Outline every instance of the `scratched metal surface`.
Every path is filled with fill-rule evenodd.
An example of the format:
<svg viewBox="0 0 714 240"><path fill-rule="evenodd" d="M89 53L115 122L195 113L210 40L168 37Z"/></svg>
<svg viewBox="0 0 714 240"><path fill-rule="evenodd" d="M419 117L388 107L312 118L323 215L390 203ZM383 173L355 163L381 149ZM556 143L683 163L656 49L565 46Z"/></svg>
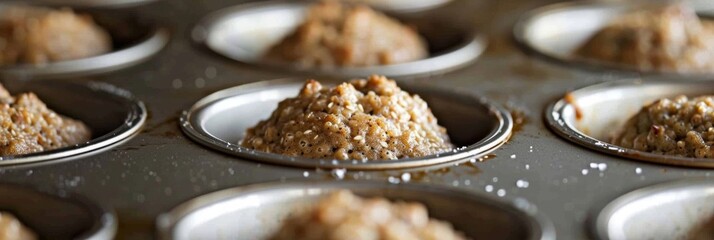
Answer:
<svg viewBox="0 0 714 240"><path fill-rule="evenodd" d="M0 169L0 181L29 184L41 188L59 188L78 192L115 208L120 220L119 239L144 239L154 237L153 223L156 216L193 197L220 189L253 183L307 178L316 179L332 179L329 172L268 165L237 159L208 149L187 139L180 131L176 121L180 112L211 92L244 83L289 76L285 73L271 71L231 62L192 45L190 28L209 12L240 3L240 1L206 0L197 1L168 0L135 9L171 28L173 38L167 47L150 61L134 67L99 76L70 79L78 82L96 80L110 83L129 90L145 103L150 114L147 124L141 134L122 146L90 157L43 166L21 166ZM550 2L543 0L474 1L458 0L449 6L449 14L470 22L489 35L490 44L485 54L475 63L460 70L418 81L468 90L485 96L523 112L527 121L508 143L496 151L489 160L413 176L411 181L426 182L499 195L505 198L524 198L534 203L553 220L559 239L587 239L587 218L598 210L601 205L633 189L670 180L708 176L712 171L641 163L604 155L572 144L556 136L545 127L542 120L543 109L552 101L560 97L568 90L618 77L614 75L600 72L587 72L555 65L525 56L512 42L510 36L511 27L521 13ZM368 178L387 181L390 176L400 176L397 172L348 172L345 181Z"/></svg>

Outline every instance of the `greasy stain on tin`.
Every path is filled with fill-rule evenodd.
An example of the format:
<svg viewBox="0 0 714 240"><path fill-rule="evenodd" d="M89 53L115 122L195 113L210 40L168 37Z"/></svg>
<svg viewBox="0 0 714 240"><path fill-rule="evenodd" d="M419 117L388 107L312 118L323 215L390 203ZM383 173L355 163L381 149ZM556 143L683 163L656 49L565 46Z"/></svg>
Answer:
<svg viewBox="0 0 714 240"><path fill-rule="evenodd" d="M576 120L582 120L583 116L581 108L579 108L575 101L575 99L571 92L567 92L564 96L564 100L573 107L575 114Z"/></svg>

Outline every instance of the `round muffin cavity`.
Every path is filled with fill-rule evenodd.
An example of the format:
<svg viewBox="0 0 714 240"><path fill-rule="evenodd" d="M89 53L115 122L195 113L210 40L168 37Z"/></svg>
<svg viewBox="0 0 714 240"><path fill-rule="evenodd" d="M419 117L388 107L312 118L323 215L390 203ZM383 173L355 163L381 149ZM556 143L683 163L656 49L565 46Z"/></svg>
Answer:
<svg viewBox="0 0 714 240"><path fill-rule="evenodd" d="M412 95L400 89L394 81L382 76L372 76L366 80L354 80L348 83L343 83L333 88L325 88L316 80L308 80L297 97L287 99L279 103L278 107L267 120L262 121L254 127L247 130L246 136L241 143L244 147L272 153L318 159L363 160L390 160L411 157L420 157L450 151L453 147L444 128L438 125L437 120L425 102L417 95Z"/></svg>
<svg viewBox="0 0 714 240"><path fill-rule="evenodd" d="M668 155L701 158L714 158L714 150L712 146L714 142L714 96L702 96L690 99L685 96L679 96L672 99L661 99L645 107L638 113L627 121L620 134L613 139L613 144L636 150Z"/></svg>
<svg viewBox="0 0 714 240"><path fill-rule="evenodd" d="M267 59L297 63L300 67L358 67L393 64L417 60L427 57L428 53L425 42L412 28L405 26L398 21L373 10L366 5L343 3L333 0L318 2L310 8L304 21L295 31L269 50L266 56Z"/></svg>
<svg viewBox="0 0 714 240"><path fill-rule="evenodd" d="M91 131L85 124L80 121L61 116L50 109L33 93L24 93L13 97L1 84L0 87L0 156L9 156L32 153L55 149L79 144L90 140L91 136Z"/></svg>
<svg viewBox="0 0 714 240"><path fill-rule="evenodd" d="M111 51L111 39L108 33L94 22L90 16L76 14L70 9L61 9L57 10L41 7L19 6L13 6L0 11L0 65L25 64L44 64L57 61L78 59L102 54Z"/></svg>
<svg viewBox="0 0 714 240"><path fill-rule="evenodd" d="M420 203L406 202L392 202L383 198L374 198L366 199L356 196L347 190L340 190L325 197L315 206L303 213L288 218L278 232L269 239L274 240L292 239L296 240L317 239L335 240L358 239L392 239L396 240L419 239L430 239L459 240L466 239L462 234L454 230L450 223L429 218L427 208Z"/></svg>
<svg viewBox="0 0 714 240"><path fill-rule="evenodd" d="M690 72L714 72L714 23L710 21L700 20L693 9L687 7L683 4L672 4L668 5L654 4L654 6L643 7L617 18L598 32L583 45L576 50L575 55L581 58L633 67L642 71L669 71L685 73Z"/></svg>

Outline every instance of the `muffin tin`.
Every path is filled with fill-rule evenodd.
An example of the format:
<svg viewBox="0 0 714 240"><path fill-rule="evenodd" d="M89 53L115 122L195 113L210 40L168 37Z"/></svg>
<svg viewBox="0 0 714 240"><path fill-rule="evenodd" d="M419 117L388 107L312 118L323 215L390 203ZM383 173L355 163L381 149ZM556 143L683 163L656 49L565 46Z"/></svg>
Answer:
<svg viewBox="0 0 714 240"><path fill-rule="evenodd" d="M218 239L231 236L239 236L245 239L265 239L278 229L285 218L313 204L322 196L339 189L348 189L363 197L383 197L394 201L399 200L423 203L429 210L429 216L452 223L454 227L472 239L521 239L538 240L555 239L555 233L552 225L537 208L523 199L510 201L502 200L487 196L440 187L414 184L396 185L379 182L326 182L293 181L284 183L269 183L233 188L207 194L188 201L176 207L168 213L160 216L157 221L160 239Z"/></svg>
<svg viewBox="0 0 714 240"><path fill-rule="evenodd" d="M12 214L41 239L79 239L108 240L113 239L116 232L117 224L116 217L112 211L105 207L89 200L82 196L61 190L43 191L20 185L0 183L0 207L0 211Z"/></svg>
<svg viewBox="0 0 714 240"><path fill-rule="evenodd" d="M714 199L714 181L701 179L695 179L663 183L635 190L620 197L607 204L595 218L593 231L597 239L608 240L613 239L688 239L692 232L714 216L714 205L711 204Z"/></svg>
<svg viewBox="0 0 714 240"><path fill-rule="evenodd" d="M510 136L514 124L509 112L495 103L471 94L455 92L450 90L417 84L399 83L402 89L412 94L416 94L426 101L441 125L445 127L453 143L460 147L453 151L426 157L395 160L373 161L364 162L360 161L320 160L286 156L252 150L239 145L247 129L255 125L261 120L267 119L281 100L297 96L306 79L281 79L243 85L219 91L200 100L192 107L181 115L180 122L183 131L192 139L206 146L240 158L245 158L263 162L309 168L338 168L372 170L421 167L440 164L452 164L484 156L504 143Z"/></svg>
<svg viewBox="0 0 714 240"><path fill-rule="evenodd" d="M609 143L614 134L619 131L628 119L636 114L644 106L662 98L669 98L684 95L691 97L714 94L714 84L704 81L664 80L649 79L645 81L636 79L603 83L583 88L567 93L565 97L549 105L545 112L545 117L549 127L562 137L568 140L588 148L621 157L642 161L682 166L714 168L714 160L682 157L657 154L619 147Z"/></svg>
<svg viewBox="0 0 714 240"><path fill-rule="evenodd" d="M147 117L147 111L143 103L137 100L127 91L105 83L91 82L84 84L69 83L56 81L27 81L19 82L11 81L4 84L11 94L33 92L51 109L58 113L83 122L92 130L92 139L87 142L73 146L35 153L2 157L0 161L0 166L34 163L49 161L62 161L84 157L104 151L127 141L139 132Z"/></svg>
<svg viewBox="0 0 714 240"><path fill-rule="evenodd" d="M404 87L445 99L463 99L470 104L433 103L455 115L491 113L490 101L525 109L525 122L502 147L500 141L483 152L491 152L479 162L445 162L442 169L405 175L404 169L388 171L366 171L351 169L338 179L329 171L293 167L292 163L264 164L245 152L240 156L216 137L208 136L210 126L198 124L199 117L217 117L216 113L242 104L257 115L241 114L237 121L243 129L228 133L239 135L247 125L267 116L277 100L293 94L304 78L243 84L264 79L275 79L287 73L339 75L342 82L350 75L364 77L371 73L347 69L329 73L268 66L248 60L243 64L219 54L205 54L208 36L223 36L274 23L278 26L294 26L298 15L290 3L253 3L232 7L220 0L188 1L155 1L139 11L172 29L174 39L162 56L123 71L93 76L92 80L107 82L128 89L152 110L146 131L138 132L147 115L144 107L128 93L103 84L89 83L75 84L39 81L5 81L11 91L26 89L42 92L54 100L43 99L60 112L76 118L70 108L82 109L83 114L104 112L118 107L126 112L107 119L133 119L120 135L110 135L102 145L79 155L69 154L43 164L0 165L0 178L4 181L79 192L119 211L119 233L138 233L147 239L154 237L152 223L158 215L157 228L160 237L181 237L228 223L219 217L243 217L252 214L279 214L281 200L306 200L335 188L350 188L361 194L418 200L432 207L462 212L495 210L499 216L511 217L509 234L531 234L540 230L540 239L553 239L556 230L559 239L585 239L598 228L589 216L589 210L601 211L600 201L609 201L632 189L672 180L702 177L701 182L686 182L665 195L706 199L711 169L692 169L693 165L709 167L710 163L685 160L643 160L683 166L677 167L625 160L635 156L596 146L607 137L580 128L573 119L573 106L562 100L543 111L553 100L561 98L566 90L612 77L608 68L595 67L591 73L569 68L555 68L524 57L497 35L505 28L511 29L511 20L533 6L545 4L550 1L503 0L499 1L453 1L447 6L477 16L479 21L443 22L457 14L447 11L432 15L429 10L403 19L432 23L430 31L459 35L471 31L450 31L451 27L491 28L493 47L475 64L469 65L485 45L452 44L459 61L447 60L384 72L387 76L400 75L445 74L425 77L423 82L410 82L408 77L399 79ZM710 88L706 82L647 80L606 83L572 92L573 102L584 111L584 119L625 118L642 106L622 99L642 101L677 92L706 93ZM604 236L617 230L617 219L637 220L664 211L677 210L676 205L643 208L639 203L657 203L662 197L652 198L642 195L643 201L612 205L602 216L608 221ZM474 121L461 121L452 134L470 134L463 129L494 129L472 116ZM471 224L460 229L475 231L490 221L474 221L483 215L453 219L455 224ZM586 28L585 14L559 21ZM555 133L596 150L581 148L553 135L548 129L550 124ZM118 19L113 11L91 10L98 15ZM233 20L246 29L219 28ZM128 140L131 135L139 135L113 151L102 151ZM255 25L248 18L274 16ZM254 198L265 204L245 208L238 203L255 203ZM597 117L584 108L602 106ZM435 216L451 220L446 211L437 211ZM254 232L274 225L251 225ZM544 45L555 46L563 43L542 39ZM9 77L15 80L30 78L24 73ZM233 88L205 97L211 92L238 84ZM76 74L49 74L45 77L64 77ZM572 35L564 40L585 39L582 35ZM697 218L706 215L710 209L703 207ZM463 46L477 46L466 53L462 52ZM547 33L548 28L540 28L534 35ZM704 203L693 200L681 202L690 205ZM484 103L472 94L489 97ZM216 210L215 206L229 206L237 208ZM615 105L601 105L600 97ZM106 132L121 126L118 120ZM549 30L575 29L556 26ZM443 122L461 119L447 116ZM590 123L602 130L608 126ZM459 71L447 72L455 67L463 67ZM250 185L261 182L273 182L265 185ZM79 71L77 76L93 73ZM225 188L217 193L196 197ZM515 30L524 30L522 22ZM63 224L73 223L70 217Z"/></svg>
<svg viewBox="0 0 714 240"><path fill-rule="evenodd" d="M96 9L78 10L78 13L86 13L93 17L94 21L111 35L113 43L113 48L111 52L95 56L71 60L52 62L43 65L23 64L0 66L0 78L15 80L40 79L74 77L107 72L128 67L144 61L157 53L169 42L169 30L140 20L135 13L124 11L117 11ZM0 10L6 8L17 4L1 3Z"/></svg>
<svg viewBox="0 0 714 240"><path fill-rule="evenodd" d="M426 40L429 46L429 57L421 60L396 64L367 67L347 67L331 69L312 69L300 68L292 64L264 60L263 56L267 50L296 28L303 21L306 10L310 5L309 1L295 2L272 2L245 4L219 10L205 17L192 31L192 36L197 43L222 56L242 63L264 67L268 67L273 70L308 73L312 75L323 75L347 77L363 77L372 74L380 74L392 77L425 75L443 73L461 67L474 61L484 50L486 46L486 39L468 27L445 21L407 21L406 24L415 26L418 31Z"/></svg>

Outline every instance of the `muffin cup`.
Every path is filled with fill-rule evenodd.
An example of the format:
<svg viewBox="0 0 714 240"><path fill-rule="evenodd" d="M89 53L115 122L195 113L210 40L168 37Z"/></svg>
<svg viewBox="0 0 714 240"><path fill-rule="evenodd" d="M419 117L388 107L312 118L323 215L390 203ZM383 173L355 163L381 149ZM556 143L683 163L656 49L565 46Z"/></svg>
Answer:
<svg viewBox="0 0 714 240"><path fill-rule="evenodd" d="M467 65L476 59L484 50L486 46L486 38L478 34L474 33L471 26L458 26L454 23L440 23L439 18L419 21L407 22L407 24L415 25L419 32L426 40L429 46L429 56L424 59L408 62L388 65L364 67L338 67L330 69L320 68L302 68L290 63L267 61L262 57L271 47L276 44L302 23L311 2L266 2L234 6L217 11L204 18L193 30L192 35L199 45L222 56L242 63L266 67L278 70L316 74L325 76L356 77L378 74L394 77L424 75L443 73Z"/></svg>
<svg viewBox="0 0 714 240"><path fill-rule="evenodd" d="M572 142L591 149L613 155L640 161L682 166L714 168L714 159L704 159L665 155L646 152L620 147L609 143L612 137L623 127L627 120L641 110L644 106L662 98L670 98L680 95L685 95L691 97L714 94L714 85L710 82L694 80L667 80L651 79L646 81L638 80L626 80L603 83L590 86L567 93L565 97L549 105L545 111L545 118L548 125L555 133Z"/></svg>
<svg viewBox="0 0 714 240"><path fill-rule="evenodd" d="M411 94L417 94L425 100L438 120L438 124L445 127L452 141L458 148L449 152L417 158L408 158L396 160L373 160L364 162L355 160L311 159L258 151L246 148L239 145L247 129L254 126L261 120L267 119L280 101L296 96L304 83L305 79L281 79L243 85L216 92L200 100L192 107L181 114L180 124L184 133L197 142L213 149L241 158L270 163L309 168L338 168L371 170L422 167L440 164L453 163L483 156L494 150L505 142L510 136L513 125L512 119L508 111L494 103L471 94L447 90L432 86L416 84L400 83L400 87ZM337 83L327 81L327 85Z"/></svg>
<svg viewBox="0 0 714 240"><path fill-rule="evenodd" d="M97 153L118 145L128 140L139 132L147 117L147 112L143 103L137 100L127 91L105 83L90 82L86 84L78 84L54 81L25 81L19 82L11 81L3 85L13 94L31 92L35 93L50 109L62 115L84 122L92 130L92 139L87 142L72 146L34 153L11 156L0 157L0 166L34 163L53 160L72 159Z"/></svg>
<svg viewBox="0 0 714 240"><path fill-rule="evenodd" d="M692 230L714 217L714 205L711 204L714 199L714 184L711 180L697 179L665 183L647 187L633 191L619 197L606 205L596 217L593 222L593 232L596 238L604 240L611 239L687 239Z"/></svg>
<svg viewBox="0 0 714 240"><path fill-rule="evenodd" d="M318 198L339 189L347 189L362 197L383 197L393 201L398 200L419 202L427 206L430 217L449 222L458 230L473 239L556 239L552 223L532 204L522 199L509 201L479 194L430 185L410 184L401 184L397 185L379 182L362 181L342 182L310 181L283 183L268 183L227 189L204 195L188 201L158 217L157 222L160 239L204 239L233 238L239 236L244 239L265 239L278 229L286 217L314 204Z"/></svg>
<svg viewBox="0 0 714 240"><path fill-rule="evenodd" d="M80 8L77 12L90 14L97 24L107 30L113 41L112 51L104 54L79 59L59 61L38 65L24 63L11 65L0 66L0 78L18 80L34 79L63 78L88 75L108 72L132 66L147 60L161 50L169 42L169 33L167 29L138 21L135 13L107 10L90 10L84 11ZM15 6L33 6L20 4L5 3L0 5L0 12L4 8Z"/></svg>
<svg viewBox="0 0 714 240"><path fill-rule="evenodd" d="M82 196L58 190L48 191L41 191L31 188L14 184L0 183L0 207L0 211L12 214L41 239L77 239L108 240L113 239L117 228L117 220L113 211Z"/></svg>
<svg viewBox="0 0 714 240"><path fill-rule="evenodd" d="M608 71L618 72L622 74L635 74L639 73L649 75L704 77L714 75L714 73L682 73L666 70L655 70L643 71L631 66L620 64L585 59L574 56L574 51L610 22L628 10L628 4L608 2L583 1L585 2L574 2L560 3L549 5L535 9L523 15L514 26L513 35L518 46L526 52L548 61L568 67L573 67L597 72Z"/></svg>

